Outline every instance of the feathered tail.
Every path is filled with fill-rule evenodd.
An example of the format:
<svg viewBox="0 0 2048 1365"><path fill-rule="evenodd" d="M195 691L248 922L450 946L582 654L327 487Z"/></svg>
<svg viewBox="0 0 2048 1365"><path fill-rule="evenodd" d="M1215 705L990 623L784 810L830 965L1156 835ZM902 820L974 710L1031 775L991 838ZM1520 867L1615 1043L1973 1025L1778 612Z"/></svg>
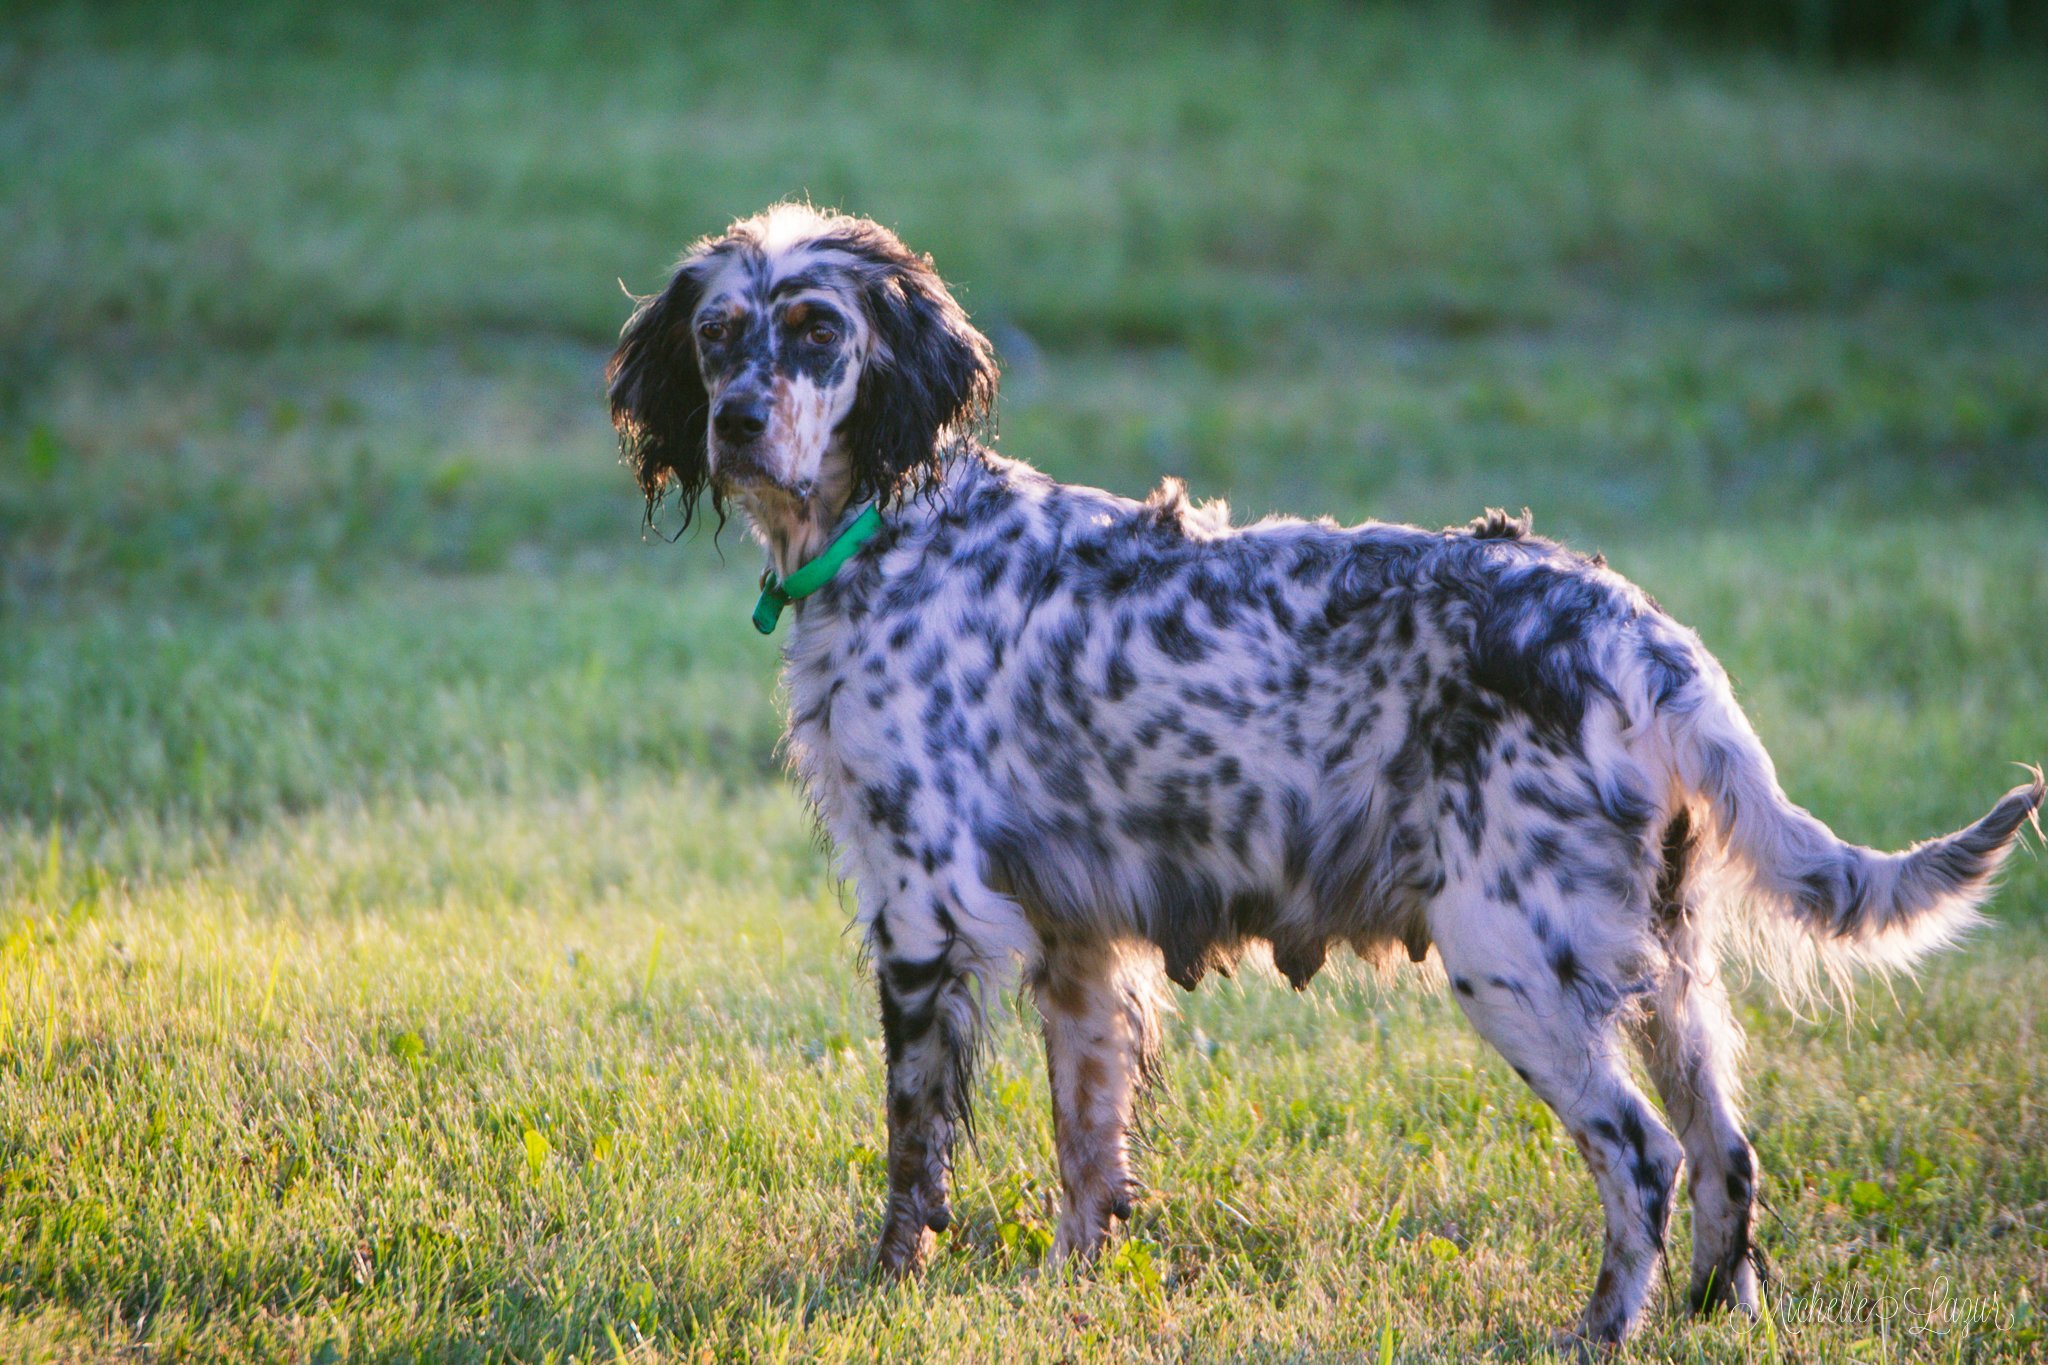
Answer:
<svg viewBox="0 0 2048 1365"><path fill-rule="evenodd" d="M2039 768L2030 768L2032 782L2013 788L1983 817L1966 828L1890 854L1844 842L1782 792L1771 760L1730 693L1724 674L1700 652L1705 667L1691 706L1672 718L1671 736L1678 783L1704 806L1703 851L1714 856L1713 878L1753 909L1727 925L1748 942L1749 955L1783 988L1795 994L1812 981L1815 966L1840 986L1853 967L1900 969L1954 939L1979 920L1978 911L2025 825L2044 803L2044 780Z"/></svg>

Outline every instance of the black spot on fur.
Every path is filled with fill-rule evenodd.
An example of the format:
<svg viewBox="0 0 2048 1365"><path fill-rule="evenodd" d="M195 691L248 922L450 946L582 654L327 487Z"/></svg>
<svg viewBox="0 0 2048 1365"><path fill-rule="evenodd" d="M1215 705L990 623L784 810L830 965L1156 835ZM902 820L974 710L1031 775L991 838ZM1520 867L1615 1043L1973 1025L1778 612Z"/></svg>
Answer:
<svg viewBox="0 0 2048 1365"><path fill-rule="evenodd" d="M1594 699L1617 697L1594 655L1592 643L1602 624L1624 616L1631 610L1614 589L1583 573L1562 570L1552 561L1538 559L1514 574L1483 575L1460 567L1448 588L1469 600L1474 622L1471 640L1471 680L1532 720L1538 736L1559 752L1578 756L1586 706Z"/></svg>
<svg viewBox="0 0 2048 1365"><path fill-rule="evenodd" d="M1179 859L1155 858L1148 864L1150 913L1148 935L1161 949L1167 978L1191 992L1214 963L1214 949L1219 942L1229 940L1227 903L1216 881L1204 874L1189 871Z"/></svg>
<svg viewBox="0 0 2048 1365"><path fill-rule="evenodd" d="M1511 786L1512 795L1522 804L1541 811L1567 826L1578 823L1589 815L1589 808L1544 780L1534 777L1518 778Z"/></svg>
<svg viewBox="0 0 2048 1365"><path fill-rule="evenodd" d="M1630 1175L1644 1201L1647 1230L1652 1241L1662 1247L1669 1216L1669 1200L1675 1171L1649 1155L1647 1131L1641 1115L1632 1108L1622 1111L1619 1137L1627 1143L1631 1156Z"/></svg>
<svg viewBox="0 0 2048 1365"><path fill-rule="evenodd" d="M1696 844L1689 811L1681 808L1667 824L1661 840L1661 863L1655 890L1654 908L1667 933L1675 929L1688 914L1682 898L1685 881Z"/></svg>
<svg viewBox="0 0 2048 1365"><path fill-rule="evenodd" d="M926 961L892 960L885 964L889 986L895 995L901 997L925 989L947 974L948 969L945 957L939 956Z"/></svg>
<svg viewBox="0 0 2048 1365"><path fill-rule="evenodd" d="M1655 704L1661 707L1667 705L1693 682L1698 673L1689 652L1675 641L1665 637L1661 632L1646 630L1639 638L1638 651L1650 683Z"/></svg>
<svg viewBox="0 0 2048 1365"><path fill-rule="evenodd" d="M1633 1175L1644 1196L1646 1229L1652 1241L1660 1248L1664 1245L1669 1221L1671 1188L1671 1173L1658 1165L1646 1163L1635 1168Z"/></svg>
<svg viewBox="0 0 2048 1365"><path fill-rule="evenodd" d="M1224 833L1224 842L1238 859L1243 860L1249 856L1249 844L1251 833L1260 822L1264 803L1264 792L1259 786L1247 784L1237 794L1230 821Z"/></svg>
<svg viewBox="0 0 2048 1365"><path fill-rule="evenodd" d="M1647 827L1654 811L1649 801L1633 787L1617 782L1610 787L1604 786L1597 789L1597 799L1600 811L1610 826L1620 833L1624 842L1632 845Z"/></svg>
<svg viewBox="0 0 2048 1365"><path fill-rule="evenodd" d="M881 1016L886 1058L891 1065L898 1063L905 1049L923 1039L931 1030L936 1019L936 997L930 997L907 1009L895 998L886 982L880 992Z"/></svg>
<svg viewBox="0 0 2048 1365"><path fill-rule="evenodd" d="M1193 705L1225 714L1234 721L1244 721L1255 709L1248 701L1231 695L1212 684L1191 685L1184 685L1178 691L1182 699Z"/></svg>
<svg viewBox="0 0 2048 1365"><path fill-rule="evenodd" d="M1122 650L1110 654L1105 682L1105 696L1111 702L1120 702L1136 688L1139 680Z"/></svg>
<svg viewBox="0 0 2048 1365"><path fill-rule="evenodd" d="M1092 617L1086 614L1076 614L1044 637L1042 647L1048 660L1061 679L1070 678L1077 657L1083 649L1089 636Z"/></svg>
<svg viewBox="0 0 2048 1365"><path fill-rule="evenodd" d="M1106 825L1093 810L1072 807L1031 824L977 826L973 834L983 856L983 881L992 889L1026 903L1040 919L1086 924L1099 909L1093 883L1067 881L1066 871L1104 865L1111 856Z"/></svg>
<svg viewBox="0 0 2048 1365"><path fill-rule="evenodd" d="M1017 594L1027 611L1049 599L1065 582L1066 566L1057 544L1032 542L1018 559L1016 567Z"/></svg>
<svg viewBox="0 0 2048 1365"><path fill-rule="evenodd" d="M1279 907L1274 897L1267 892L1244 892L1231 897L1228 908L1230 927L1235 934L1245 937L1266 937L1271 931L1278 917Z"/></svg>
<svg viewBox="0 0 2048 1365"><path fill-rule="evenodd" d="M1184 732L1186 728L1185 718L1178 708L1171 708L1150 717L1136 728L1134 736L1140 746L1149 749L1156 747L1165 733L1174 732Z"/></svg>
<svg viewBox="0 0 2048 1365"><path fill-rule="evenodd" d="M935 643L926 649L913 664L910 671L912 679L920 686L929 687L945 667L948 659L948 651L943 645Z"/></svg>
<svg viewBox="0 0 2048 1365"><path fill-rule="evenodd" d="M863 811L869 823L899 836L907 835L911 831L910 804L921 783L918 773L906 765L899 765L893 783L888 785L872 784L862 788Z"/></svg>
<svg viewBox="0 0 2048 1365"><path fill-rule="evenodd" d="M1199 569L1191 576L1188 586L1190 594L1206 608L1210 624L1218 629L1227 629L1235 624L1238 616L1236 597L1229 584L1214 574Z"/></svg>
<svg viewBox="0 0 2048 1365"><path fill-rule="evenodd" d="M1293 633L1295 623L1295 615L1278 586L1269 584L1264 586L1263 594L1268 614L1280 632L1284 635Z"/></svg>
<svg viewBox="0 0 2048 1365"><path fill-rule="evenodd" d="M1275 966L1296 990L1303 990L1323 966L1327 958L1328 944L1317 935L1299 938L1277 939L1272 944Z"/></svg>
<svg viewBox="0 0 2048 1365"><path fill-rule="evenodd" d="M1748 1144L1742 1143L1730 1148L1727 1153L1728 1167L1725 1182L1727 1196L1732 1201L1745 1205L1750 1201L1755 1179L1754 1162Z"/></svg>
<svg viewBox="0 0 2048 1365"><path fill-rule="evenodd" d="M1209 655L1209 643L1189 627L1179 610L1170 610L1147 618L1146 625L1159 649L1170 659L1181 664L1199 663Z"/></svg>
<svg viewBox="0 0 2048 1365"><path fill-rule="evenodd" d="M1300 544L1295 550L1293 559L1286 571L1289 578L1298 583L1305 583L1326 575L1334 564L1335 552L1332 547L1320 542Z"/></svg>
<svg viewBox="0 0 2048 1365"><path fill-rule="evenodd" d="M1119 830L1146 848L1185 851L1207 846L1211 840L1213 827L1210 811L1201 797L1201 780L1175 773L1154 784L1152 802L1128 807L1119 815Z"/></svg>
<svg viewBox="0 0 2048 1365"><path fill-rule="evenodd" d="M1010 558L1004 545L997 542L991 542L960 558L961 567L974 576L979 594L985 598L995 593L1010 567Z"/></svg>

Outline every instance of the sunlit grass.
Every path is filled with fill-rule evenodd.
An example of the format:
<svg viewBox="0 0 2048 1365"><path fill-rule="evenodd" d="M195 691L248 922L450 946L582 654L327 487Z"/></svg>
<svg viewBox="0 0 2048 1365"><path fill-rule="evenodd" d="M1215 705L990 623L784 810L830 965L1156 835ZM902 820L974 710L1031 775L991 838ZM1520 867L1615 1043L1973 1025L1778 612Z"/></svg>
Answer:
<svg viewBox="0 0 2048 1365"><path fill-rule="evenodd" d="M1574 1309L1598 1246L1596 1206L1568 1138L1437 996L1339 971L1298 997L1263 971L1186 998L1170 1029L1165 1082L1148 1124L1146 1198L1119 1257L1079 1282L1034 1274L1052 1216L1050 1141L1032 1032L1014 1000L995 1000L977 1143L962 1156L958 1225L922 1286L878 1284L866 1260L881 1201L878 1046L840 903L792 794L774 786L727 795L691 780L593 787L553 800L478 798L330 810L194 849L189 831L130 832L161 871L108 876L91 844L11 842L11 925L0 939L0 1106L8 1116L0 1241L10 1347L23 1358L57 1358L60 1338L207 1356L320 1350L363 1359L575 1353L610 1358L613 1339L680 1359L826 1358L1260 1358L1370 1350L1390 1320L1404 1354L1529 1353ZM2034 1026L2046 981L2036 931L2011 929L1894 999L1870 990L1856 1023L1800 1024L1760 996L1745 1010L1756 1048L1753 1112L1775 1217L1763 1233L1779 1270L1779 1311L1822 1317L1786 1330L1805 1358L1837 1358L1886 1330L1973 1359L2023 1342L2028 1302L2011 1273L2044 1249L2030 1208L2046 1178ZM1815 1307L1838 1297L1870 1304L1939 1282L1961 1324L1846 1322ZM1658 1314L1646 1349L1753 1359L1759 1331L1733 1323L1690 1328Z"/></svg>

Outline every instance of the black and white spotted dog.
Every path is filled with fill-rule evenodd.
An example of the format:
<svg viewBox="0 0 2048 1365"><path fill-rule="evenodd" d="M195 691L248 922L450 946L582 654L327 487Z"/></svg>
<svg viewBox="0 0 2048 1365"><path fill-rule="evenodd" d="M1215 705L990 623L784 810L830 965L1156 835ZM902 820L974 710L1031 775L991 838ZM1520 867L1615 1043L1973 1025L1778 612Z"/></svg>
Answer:
<svg viewBox="0 0 2048 1365"><path fill-rule="evenodd" d="M1634 1328L1652 1284L1682 1163L1696 1214L1691 1306L1757 1305L1750 1231L1757 1173L1737 1107L1738 1031L1718 969L1724 950L1740 948L1781 978L1906 964L1963 929L2044 789L2038 774L1970 828L1894 855L1845 844L1785 796L1721 669L1696 637L1620 576L1496 513L1446 532L1276 519L1234 528L1220 503L1194 507L1172 481L1143 503L1055 482L969 438L997 387L990 349L925 260L875 223L783 205L698 243L627 324L608 371L612 415L647 496L742 509L778 580L788 580L874 504L880 525L795 611L786 656L793 760L851 880L878 975L886 1053L890 1196L879 1251L885 1269L914 1270L949 1219L947 1177L987 998L1022 972L1043 1015L1064 1206L1055 1252L1092 1256L1135 1197L1127 1143L1135 1098L1156 1056L1162 977L1188 988L1258 943L1297 988L1342 944L1368 958L1436 956L1467 1017L1564 1121L1590 1167L1606 1213L1605 1257L1578 1333L1612 1342ZM1631 1080L1624 1038L1638 1045L1664 1104L1662 1118Z"/></svg>

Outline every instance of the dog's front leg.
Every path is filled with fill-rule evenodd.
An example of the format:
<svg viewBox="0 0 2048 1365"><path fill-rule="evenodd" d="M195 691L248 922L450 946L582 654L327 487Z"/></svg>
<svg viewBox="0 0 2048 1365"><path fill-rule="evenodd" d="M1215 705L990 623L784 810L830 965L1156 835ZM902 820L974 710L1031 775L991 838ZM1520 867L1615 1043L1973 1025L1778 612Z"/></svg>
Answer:
<svg viewBox="0 0 2048 1365"><path fill-rule="evenodd" d="M978 1014L969 981L941 954L925 961L884 957L878 969L887 1076L886 1094L890 1196L877 1259L883 1272L898 1274L919 1270L938 1233L951 1223L946 1186L956 1132L965 1117Z"/></svg>

